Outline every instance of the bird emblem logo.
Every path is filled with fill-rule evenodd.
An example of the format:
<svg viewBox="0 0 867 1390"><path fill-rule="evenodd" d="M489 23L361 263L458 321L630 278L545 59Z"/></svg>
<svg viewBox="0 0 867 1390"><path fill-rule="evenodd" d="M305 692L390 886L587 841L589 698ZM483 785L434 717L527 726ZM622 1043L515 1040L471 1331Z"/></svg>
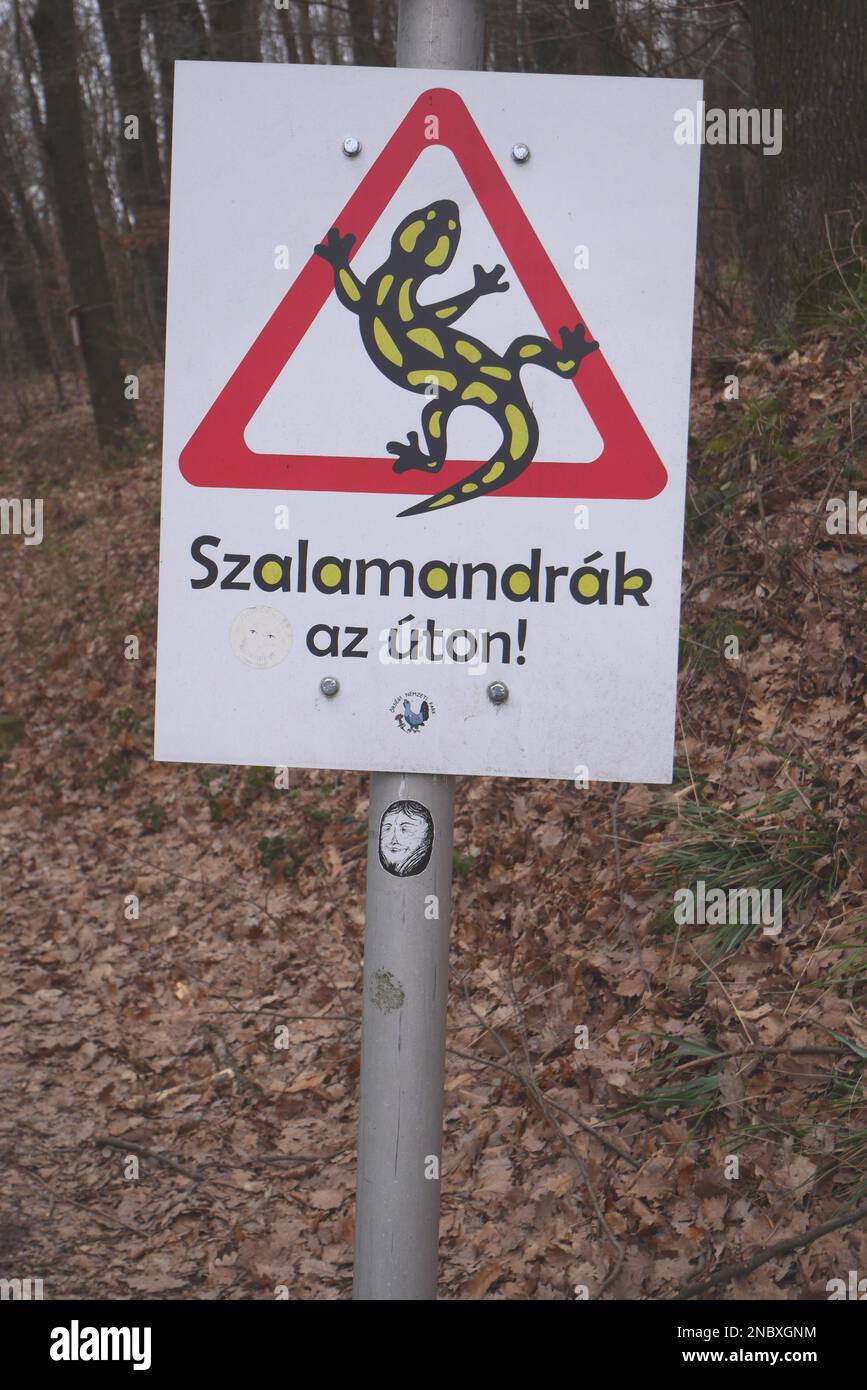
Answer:
<svg viewBox="0 0 867 1390"><path fill-rule="evenodd" d="M433 712L432 706L426 697L421 696L418 709L413 709L410 697L407 696L396 702L395 709L398 704L402 706L394 715L395 721L402 730L416 734L423 728Z"/></svg>

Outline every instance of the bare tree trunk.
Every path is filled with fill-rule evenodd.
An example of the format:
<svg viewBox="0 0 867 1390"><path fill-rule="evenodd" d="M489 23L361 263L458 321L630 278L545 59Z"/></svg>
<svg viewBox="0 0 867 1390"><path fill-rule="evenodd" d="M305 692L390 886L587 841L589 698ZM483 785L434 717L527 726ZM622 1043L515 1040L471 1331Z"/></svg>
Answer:
<svg viewBox="0 0 867 1390"><path fill-rule="evenodd" d="M50 349L52 369L70 367L72 362L68 328L64 307L68 300L64 295L57 274L57 255L52 226L45 234L22 184L5 132L0 128L0 183L7 191L17 211L30 253L30 261L37 287L36 296L41 308ZM37 161L40 175L43 171L41 146Z"/></svg>
<svg viewBox="0 0 867 1390"><path fill-rule="evenodd" d="M373 24L373 0L348 0L350 34L352 43L353 63L360 66L367 65L375 65L378 61Z"/></svg>
<svg viewBox="0 0 867 1390"><path fill-rule="evenodd" d="M165 138L164 161L167 185L171 161L171 140L173 101L174 64L176 60L198 60L208 57L208 39L203 17L196 0L143 0L143 10L153 37L160 79L161 111Z"/></svg>
<svg viewBox="0 0 867 1390"><path fill-rule="evenodd" d="M381 42L382 62L384 66L392 66L396 60L397 10L397 0L380 0L382 19L382 38Z"/></svg>
<svg viewBox="0 0 867 1390"><path fill-rule="evenodd" d="M142 10L141 0L99 0L99 6L121 118L119 137L119 168L123 195L135 224L128 241L143 278L148 315L160 347L164 337L167 274L168 208L151 105L151 93L140 50ZM131 115L138 119L137 137L129 139L123 125Z"/></svg>
<svg viewBox="0 0 867 1390"><path fill-rule="evenodd" d="M83 117L77 73L78 42L72 0L38 0L31 24L40 58L46 110L46 156L53 175L59 221L72 292L82 311L82 350L99 446L105 451L122 446L125 430L134 422L131 403L126 401L114 302L89 185Z"/></svg>
<svg viewBox="0 0 867 1390"><path fill-rule="evenodd" d="M211 30L211 51L215 61L259 61L258 12L255 0L207 0L207 9Z"/></svg>
<svg viewBox="0 0 867 1390"><path fill-rule="evenodd" d="M811 264L827 250L824 217L851 207L858 180L864 178L867 137L867 105L864 80L867 69L867 6L863 0L825 0L817 5L811 0L753 0L751 11L755 55L756 97L760 108L783 110L782 151L775 156L759 156L757 176L760 182L760 229L753 248L758 275L760 325L768 332L790 328L797 314L799 289L810 276Z"/></svg>
<svg viewBox="0 0 867 1390"><path fill-rule="evenodd" d="M288 9L279 9L278 14L287 54L287 62L292 63L299 63L299 50L292 17Z"/></svg>
<svg viewBox="0 0 867 1390"><path fill-rule="evenodd" d="M634 71L625 56L609 0L592 0L587 10L576 10L571 0L527 0L525 18L528 47L527 66L534 71L546 73L574 73L598 75L629 75Z"/></svg>
<svg viewBox="0 0 867 1390"><path fill-rule="evenodd" d="M19 336L32 365L40 370L49 370L52 366L48 343L40 316L29 251L21 237L5 192L0 188L0 244L8 305L15 322Z"/></svg>
<svg viewBox="0 0 867 1390"><path fill-rule="evenodd" d="M574 22L576 63L570 71L586 75L625 76L634 75L635 70L625 54L621 38L609 0L592 0L587 10L574 10Z"/></svg>
<svg viewBox="0 0 867 1390"><path fill-rule="evenodd" d="M490 61L493 69L508 72L517 72L519 68L518 42L519 14L515 0L496 0L494 11L488 18L486 28L490 52Z"/></svg>
<svg viewBox="0 0 867 1390"><path fill-rule="evenodd" d="M301 60L305 65L314 63L314 55L309 4L309 0L298 0L298 29L300 41Z"/></svg>
<svg viewBox="0 0 867 1390"><path fill-rule="evenodd" d="M396 15L393 0L348 0L349 29L355 63L359 65L391 66L395 60L396 32Z"/></svg>
<svg viewBox="0 0 867 1390"><path fill-rule="evenodd" d="M36 88L33 78L33 71L30 57L29 46L25 41L25 33L19 6L21 0L13 0L13 30L16 54L23 79L23 84L39 159L44 165L45 133Z"/></svg>
<svg viewBox="0 0 867 1390"><path fill-rule="evenodd" d="M328 63L334 65L338 64L340 60L338 33L334 6L329 4L325 12L325 35L327 47Z"/></svg>
<svg viewBox="0 0 867 1390"><path fill-rule="evenodd" d="M36 89L39 84L31 38L22 22L18 0L14 0L12 16L15 50L23 79L33 139L26 142L27 153L37 166L25 182L45 188L45 234L20 176L12 145L7 142L5 130L0 130L0 175L16 199L25 233L35 256L39 272L43 300L49 320L50 337L55 358L61 367L71 368L73 360L65 311L67 300L61 288L57 265L60 249L60 240L53 209L56 204L50 170L45 153L45 133Z"/></svg>

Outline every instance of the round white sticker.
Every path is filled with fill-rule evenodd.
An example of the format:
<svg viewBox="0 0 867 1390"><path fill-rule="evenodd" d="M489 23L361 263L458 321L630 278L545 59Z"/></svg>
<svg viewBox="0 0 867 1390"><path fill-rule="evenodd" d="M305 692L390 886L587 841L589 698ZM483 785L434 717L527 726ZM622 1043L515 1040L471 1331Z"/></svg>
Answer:
<svg viewBox="0 0 867 1390"><path fill-rule="evenodd" d="M238 658L247 665L256 668L265 669L274 667L284 660L292 646L292 629L287 620L275 609L262 605L243 610L233 620L230 631L230 639L233 650Z"/></svg>

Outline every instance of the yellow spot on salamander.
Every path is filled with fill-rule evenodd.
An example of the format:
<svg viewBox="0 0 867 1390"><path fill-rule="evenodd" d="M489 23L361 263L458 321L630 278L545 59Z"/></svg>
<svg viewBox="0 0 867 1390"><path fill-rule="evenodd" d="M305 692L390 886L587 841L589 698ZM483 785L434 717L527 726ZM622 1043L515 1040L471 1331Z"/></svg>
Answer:
<svg viewBox="0 0 867 1390"><path fill-rule="evenodd" d="M481 358L481 352L473 345L463 340L458 340L455 346L457 352L471 362L478 362Z"/></svg>
<svg viewBox="0 0 867 1390"><path fill-rule="evenodd" d="M447 236L443 235L439 237L435 247L424 258L425 264L435 267L442 265L447 258L450 248L450 240Z"/></svg>
<svg viewBox="0 0 867 1390"><path fill-rule="evenodd" d="M400 236L399 243L403 250L407 252L412 252L415 247L417 241L423 230L425 225L423 221L417 220L406 227Z"/></svg>
<svg viewBox="0 0 867 1390"><path fill-rule="evenodd" d="M481 373L504 380L510 380L513 374L507 369L496 366L482 366L480 369Z"/></svg>
<svg viewBox="0 0 867 1390"><path fill-rule="evenodd" d="M431 208L426 215L426 219L429 221L434 219L436 215L435 210Z"/></svg>
<svg viewBox="0 0 867 1390"><path fill-rule="evenodd" d="M541 352L541 346L534 344L530 344L521 348L519 353L520 357L526 359L531 358L537 355Z"/></svg>
<svg viewBox="0 0 867 1390"><path fill-rule="evenodd" d="M455 498L454 494L449 493L430 503L430 509L431 509L454 502Z"/></svg>
<svg viewBox="0 0 867 1390"><path fill-rule="evenodd" d="M491 405L495 403L497 399L497 394L488 386L480 382L473 382L463 390L461 397L462 401L470 401L475 399L479 399L485 403Z"/></svg>
<svg viewBox="0 0 867 1390"><path fill-rule="evenodd" d="M426 385L433 381L437 382L445 390L452 391L456 389L457 383L456 377L449 372L439 369L431 369L429 370L416 370L408 373L407 380L409 385Z"/></svg>
<svg viewBox="0 0 867 1390"><path fill-rule="evenodd" d="M464 493L471 493L478 490L478 484L469 482L463 484L461 490Z"/></svg>
<svg viewBox="0 0 867 1390"><path fill-rule="evenodd" d="M505 414L511 430L510 454L513 459L519 458L525 450L529 442L529 432L526 418L520 409L511 403L505 407Z"/></svg>
<svg viewBox="0 0 867 1390"><path fill-rule="evenodd" d="M387 274L382 277L378 287L376 299L377 305L381 305L385 299L394 281L394 275Z"/></svg>
<svg viewBox="0 0 867 1390"><path fill-rule="evenodd" d="M360 292L355 282L349 272L342 268L339 273L340 282L346 294L354 301L358 301L361 297Z"/></svg>
<svg viewBox="0 0 867 1390"><path fill-rule="evenodd" d="M457 312L457 306L450 306L436 311L438 318L447 319Z"/></svg>
<svg viewBox="0 0 867 1390"><path fill-rule="evenodd" d="M454 230L456 227L456 222L450 219L448 222L448 226L450 230Z"/></svg>
<svg viewBox="0 0 867 1390"><path fill-rule="evenodd" d="M411 321L414 317L414 311L411 304L409 295L413 283L413 279L407 279L402 284L399 292L398 303L400 316L402 321L407 322Z"/></svg>
<svg viewBox="0 0 867 1390"><path fill-rule="evenodd" d="M557 361L556 365L559 370L565 372L572 371L575 367L575 360L570 360L568 361Z"/></svg>
<svg viewBox="0 0 867 1390"><path fill-rule="evenodd" d="M496 481L502 474L505 470L505 464L501 461L495 461L489 470L482 478L482 482L487 484Z"/></svg>
<svg viewBox="0 0 867 1390"><path fill-rule="evenodd" d="M441 432L441 425L442 411L438 410L433 412L428 422L428 433L435 439L439 439Z"/></svg>
<svg viewBox="0 0 867 1390"><path fill-rule="evenodd" d="M403 357L399 349L380 318L375 317L373 321L373 332L376 345L382 355L388 360L398 366L402 365Z"/></svg>
<svg viewBox="0 0 867 1390"><path fill-rule="evenodd" d="M419 346L440 358L444 358L444 352L440 341L432 330L423 328L408 330L407 337Z"/></svg>

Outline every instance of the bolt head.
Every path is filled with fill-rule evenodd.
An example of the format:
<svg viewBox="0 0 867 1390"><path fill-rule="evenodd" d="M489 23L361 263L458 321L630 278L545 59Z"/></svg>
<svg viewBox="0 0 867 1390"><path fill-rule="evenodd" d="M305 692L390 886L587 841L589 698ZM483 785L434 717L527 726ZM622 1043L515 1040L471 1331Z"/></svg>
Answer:
<svg viewBox="0 0 867 1390"><path fill-rule="evenodd" d="M487 688L487 694L492 703L497 704L502 704L508 701L509 695L508 687L502 682L497 681L489 684Z"/></svg>
<svg viewBox="0 0 867 1390"><path fill-rule="evenodd" d="M362 147L359 139L354 136L347 136L343 141L342 147L345 154L349 157L356 157L360 152Z"/></svg>
<svg viewBox="0 0 867 1390"><path fill-rule="evenodd" d="M514 161L520 164L526 163L530 157L530 148L524 143L519 142L513 145L511 153Z"/></svg>
<svg viewBox="0 0 867 1390"><path fill-rule="evenodd" d="M331 676L325 676L320 682L320 691L327 697L332 698L338 693L340 686L339 680Z"/></svg>

